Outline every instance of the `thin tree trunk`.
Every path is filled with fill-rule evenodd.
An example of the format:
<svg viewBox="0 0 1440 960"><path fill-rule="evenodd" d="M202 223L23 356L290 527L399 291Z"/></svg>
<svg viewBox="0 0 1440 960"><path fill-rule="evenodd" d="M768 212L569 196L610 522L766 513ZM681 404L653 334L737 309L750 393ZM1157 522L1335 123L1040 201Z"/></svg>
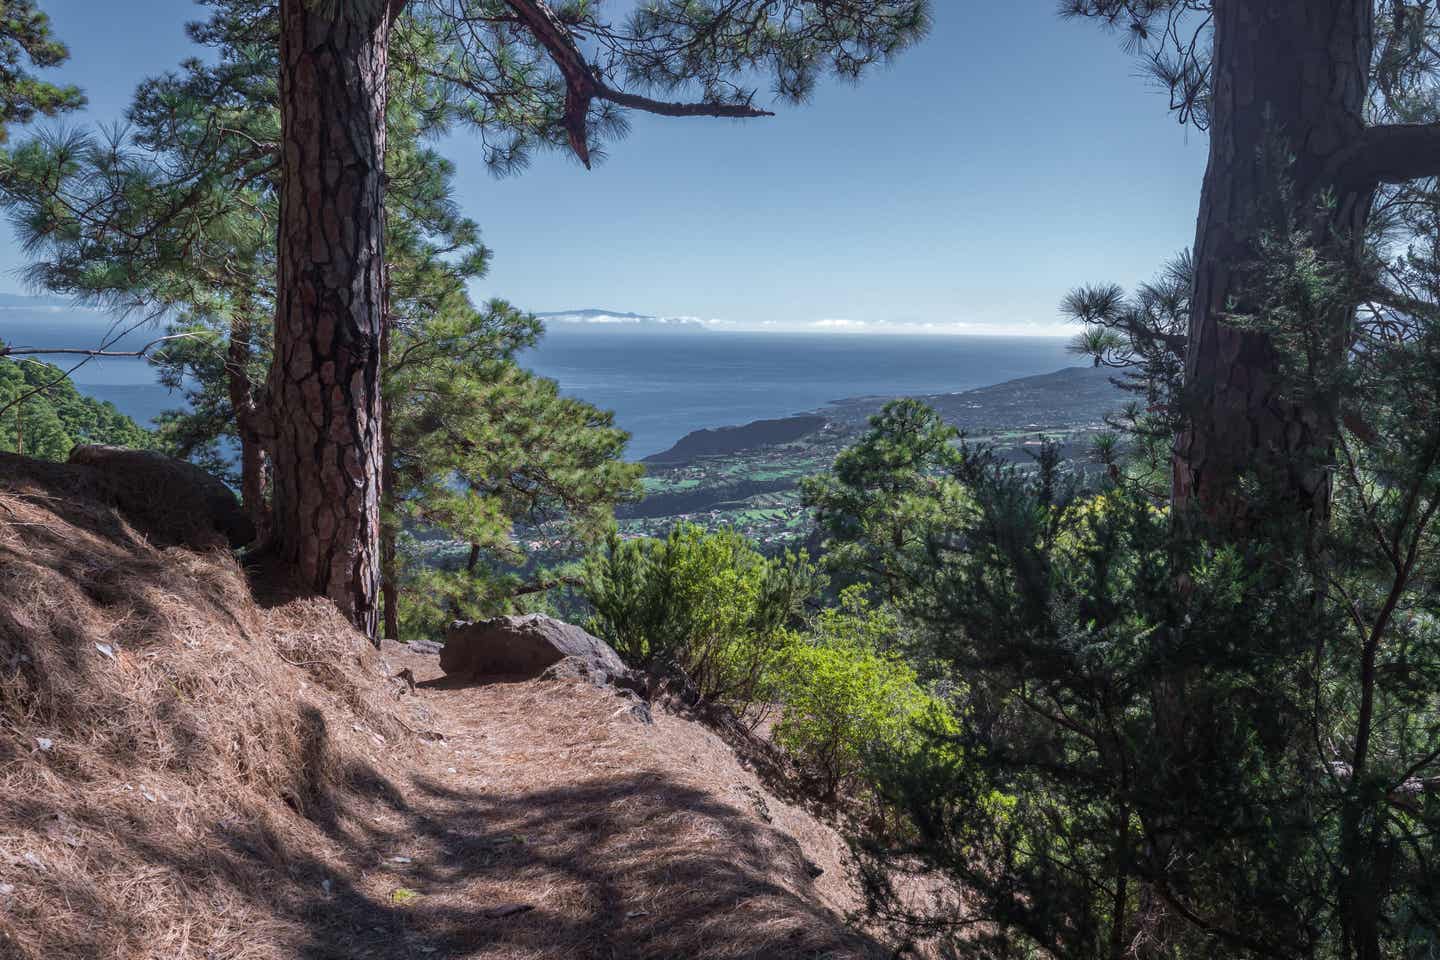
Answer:
<svg viewBox="0 0 1440 960"><path fill-rule="evenodd" d="M1114 846L1115 887L1111 907L1111 926L1109 942L1109 960L1124 960L1127 941L1127 910L1129 899L1129 861L1128 846L1131 812L1127 806L1122 805L1116 819Z"/></svg>
<svg viewBox="0 0 1440 960"><path fill-rule="evenodd" d="M253 347L253 318L245 304L236 309L231 318L226 368L228 395L237 419L241 458L241 501L255 528L257 544L267 542L270 532L270 511L268 499L268 458L262 437L256 426L257 401L249 370Z"/></svg>
<svg viewBox="0 0 1440 960"><path fill-rule="evenodd" d="M376 638L379 617L382 430L380 353L385 287L383 228L386 68L389 17L384 5L343 0L331 3L280 0L280 99L282 119L282 178L275 352L268 391L274 417L274 544L280 560L292 567L300 587L330 598L368 637Z"/></svg>
<svg viewBox="0 0 1440 960"><path fill-rule="evenodd" d="M399 638L398 577L396 553L396 540L398 533L398 519L395 513L395 498L397 478L394 462L392 406L387 402L384 406L382 424L382 498L381 559L384 636L394 640ZM386 323L382 335L382 370L389 370L392 325L387 313Z"/></svg>
<svg viewBox="0 0 1440 960"><path fill-rule="evenodd" d="M268 485L267 468L268 459L262 445L254 439L241 434L241 494L242 504L255 529L257 544L266 542L270 533L270 518L266 490Z"/></svg>
<svg viewBox="0 0 1440 960"><path fill-rule="evenodd" d="M1328 517L1336 412L1318 403L1297 403L1280 395L1279 358L1268 336L1228 326L1226 316L1250 311L1257 293L1244 277L1264 234L1293 226L1308 231L1311 243L1332 263L1351 263L1360 246L1372 204L1373 187L1339 188L1331 203L1320 203L1323 192L1336 187L1337 163L1362 138L1373 36L1373 0L1216 0L1209 164L1204 181L1194 254L1196 267L1186 371L1187 429L1177 438L1172 484L1178 515L1194 507L1225 530L1244 533L1261 505L1240 492L1241 477L1257 477L1267 512L1284 505L1320 524ZM1337 306L1322 318L1333 360L1347 349L1353 307Z"/></svg>

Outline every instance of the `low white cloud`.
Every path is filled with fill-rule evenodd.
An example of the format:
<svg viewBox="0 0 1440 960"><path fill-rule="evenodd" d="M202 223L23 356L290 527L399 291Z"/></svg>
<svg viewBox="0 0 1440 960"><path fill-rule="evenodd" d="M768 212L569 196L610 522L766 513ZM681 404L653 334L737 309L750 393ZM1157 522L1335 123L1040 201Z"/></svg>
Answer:
<svg viewBox="0 0 1440 960"><path fill-rule="evenodd" d="M543 319L549 322L565 324L613 326L654 326L696 327L708 325L699 317L685 316L666 317L631 314L614 314L597 311L579 311L573 312L542 314Z"/></svg>
<svg viewBox="0 0 1440 960"><path fill-rule="evenodd" d="M951 319L929 319L908 317L899 319L859 320L844 318L826 318L805 323L788 325L788 329L798 329L819 332L848 332L875 335L921 335L1018 336L1037 336L1048 337L1067 336L1074 331L1060 325L1034 324L997 324Z"/></svg>
<svg viewBox="0 0 1440 960"><path fill-rule="evenodd" d="M811 320L770 318L751 320L708 318L692 315L657 316L595 310L583 310L541 315L549 321L563 324L612 326L630 328L645 327L744 332L887 335L891 336L914 335L946 336L951 335L1021 337L1066 337L1075 333L1073 328L1059 324L993 321L988 317L964 320L951 317L920 317L914 315L883 319L861 319L833 316Z"/></svg>

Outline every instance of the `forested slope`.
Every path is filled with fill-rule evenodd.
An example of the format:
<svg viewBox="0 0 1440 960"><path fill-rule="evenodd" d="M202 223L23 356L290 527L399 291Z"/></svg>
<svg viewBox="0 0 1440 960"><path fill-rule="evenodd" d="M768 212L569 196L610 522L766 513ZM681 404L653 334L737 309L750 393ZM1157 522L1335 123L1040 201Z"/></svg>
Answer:
<svg viewBox="0 0 1440 960"><path fill-rule="evenodd" d="M63 460L75 444L98 443L137 447L147 446L148 434L112 404L82 395L61 367L28 359L21 361L0 359L0 451L18 452L45 459Z"/></svg>

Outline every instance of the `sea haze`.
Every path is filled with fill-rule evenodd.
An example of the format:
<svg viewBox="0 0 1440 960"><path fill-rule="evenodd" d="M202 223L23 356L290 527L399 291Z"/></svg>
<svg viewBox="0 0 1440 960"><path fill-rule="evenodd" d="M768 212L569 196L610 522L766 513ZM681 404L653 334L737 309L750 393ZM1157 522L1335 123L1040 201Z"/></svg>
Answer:
<svg viewBox="0 0 1440 960"><path fill-rule="evenodd" d="M667 449L688 432L816 410L835 400L858 396L931 394L957 392L1076 365L1060 339L953 336L751 333L674 329L598 329L554 322L540 345L522 356L522 364L542 375L556 379L564 392L615 412L617 425L633 434L628 454L633 460ZM154 382L153 370L141 360L107 358L84 365L73 376L79 389L112 403L143 423L181 400ZM0 309L0 338L17 345L90 346L103 335L109 324L97 316L47 315ZM126 339L143 342L156 334L145 330Z"/></svg>

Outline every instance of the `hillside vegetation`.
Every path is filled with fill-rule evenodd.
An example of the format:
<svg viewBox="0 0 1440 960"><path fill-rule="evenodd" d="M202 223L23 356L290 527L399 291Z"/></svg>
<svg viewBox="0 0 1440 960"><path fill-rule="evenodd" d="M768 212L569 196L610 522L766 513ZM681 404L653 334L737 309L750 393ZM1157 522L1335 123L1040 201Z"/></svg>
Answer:
<svg viewBox="0 0 1440 960"><path fill-rule="evenodd" d="M148 433L113 405L81 394L61 367L28 359L22 362L0 358L0 451L16 452L46 459L64 459L75 444L96 443L141 447L150 445Z"/></svg>

